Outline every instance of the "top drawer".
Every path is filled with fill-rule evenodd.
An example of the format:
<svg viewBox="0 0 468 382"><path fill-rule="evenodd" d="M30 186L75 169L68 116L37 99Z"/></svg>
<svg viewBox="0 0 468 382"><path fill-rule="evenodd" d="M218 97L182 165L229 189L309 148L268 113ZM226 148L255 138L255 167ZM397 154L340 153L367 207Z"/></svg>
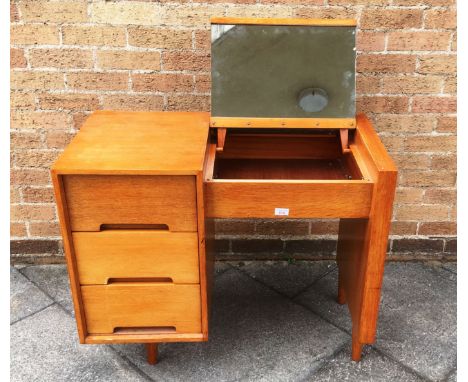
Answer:
<svg viewBox="0 0 468 382"><path fill-rule="evenodd" d="M85 175L65 175L63 180L71 227L71 231L99 231L102 225L156 225L163 224L167 225L170 231L197 231L196 198L196 185L194 176L155 176Z"/></svg>

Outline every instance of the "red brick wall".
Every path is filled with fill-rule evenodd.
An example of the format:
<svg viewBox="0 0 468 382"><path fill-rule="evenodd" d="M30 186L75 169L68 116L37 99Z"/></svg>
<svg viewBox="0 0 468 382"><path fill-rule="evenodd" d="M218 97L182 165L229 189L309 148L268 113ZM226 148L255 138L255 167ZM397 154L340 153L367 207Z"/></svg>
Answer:
<svg viewBox="0 0 468 382"><path fill-rule="evenodd" d="M209 110L209 16L224 16L338 18L350 17L358 19L358 110L368 113L386 146L399 166L400 171L390 249L395 256L418 257L453 257L456 250L456 11L454 1L448 0L210 0L197 2L188 0L132 1L65 1L20 0L11 2L11 215L12 257L24 261L61 261L61 250L55 203L53 199L48 168L79 128L83 120L94 109L161 110ZM334 250L336 222L304 221L286 222L252 221L219 221L219 251L225 256L245 256L248 252L259 256L331 256Z"/></svg>

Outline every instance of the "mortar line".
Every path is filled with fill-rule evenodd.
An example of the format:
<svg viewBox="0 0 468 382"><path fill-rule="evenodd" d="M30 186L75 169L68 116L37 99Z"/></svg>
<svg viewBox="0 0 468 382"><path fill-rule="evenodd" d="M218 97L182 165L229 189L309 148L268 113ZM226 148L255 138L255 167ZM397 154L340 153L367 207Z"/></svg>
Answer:
<svg viewBox="0 0 468 382"><path fill-rule="evenodd" d="M31 264L27 266L18 270L25 278L35 286L49 298L55 303L59 306L71 316L74 317L63 307L62 307L61 303L58 301L38 284L34 281L30 279L27 275L22 272L24 268L25 269L32 267L39 267L42 265L39 265ZM43 264L46 265L56 265L56 264ZM68 276L68 268L67 270L67 276ZM61 265L62 264L58 264L57 265ZM67 279L69 282L68 278Z"/></svg>
<svg viewBox="0 0 468 382"><path fill-rule="evenodd" d="M21 318L10 323L10 327L11 326L24 320L35 315L36 314L41 312L45 310L55 304L57 304L57 302L56 301L52 299L52 303L36 311Z"/></svg>
<svg viewBox="0 0 468 382"><path fill-rule="evenodd" d="M314 315L315 315L328 323L337 329L351 336L351 333L350 333L345 329L339 326L332 322L328 319L324 317L320 314L310 309L306 306L302 304L295 300L290 299L289 297L278 291L272 288L260 280L256 279L253 278L244 271L236 268L233 268L246 275L251 279L266 287L270 290L279 295L285 298L289 301L294 304L302 307Z"/></svg>
<svg viewBox="0 0 468 382"><path fill-rule="evenodd" d="M126 356L118 351L112 346L114 345L107 345L105 346L109 349L116 355L121 359L128 363L132 369L133 369L140 375L147 380L152 382L156 380L152 378L146 373L141 369L139 368L137 364L136 364ZM157 367L157 366L158 365L154 366Z"/></svg>
<svg viewBox="0 0 468 382"><path fill-rule="evenodd" d="M253 277L246 271L240 268L232 266L234 270L235 269L238 270L249 277L250 278L260 283L265 286L269 289L292 301L294 299L301 293L315 283L333 271L335 268L329 271L325 274L319 277L303 290L297 294L290 296L271 286L267 284L261 280ZM279 260L282 261L287 261L285 260Z"/></svg>
<svg viewBox="0 0 468 382"><path fill-rule="evenodd" d="M311 287L313 285L333 272L338 269L338 265L334 264L329 271L319 277L310 284L302 289L290 298L293 299L297 298L300 294L301 294Z"/></svg>
<svg viewBox="0 0 468 382"><path fill-rule="evenodd" d="M442 266L443 269L455 275L457 275L457 272L455 272L448 268L445 268L444 265L446 263L443 263ZM456 261L453 262L457 263ZM452 263L451 261L450 263Z"/></svg>
<svg viewBox="0 0 468 382"><path fill-rule="evenodd" d="M326 367L338 354L346 349L346 347L350 346L350 344L348 340L347 342L333 352L330 356L326 357L324 357L322 365L315 370L308 374L306 378L300 381L301 382L308 382L312 380L313 380L313 376L315 375Z"/></svg>
<svg viewBox="0 0 468 382"><path fill-rule="evenodd" d="M405 369L405 370L427 382L433 382L433 380L421 374L420 373L409 366L403 363L399 360L395 358L390 354L386 352L379 347L375 344L372 344L371 347L378 353L382 356L383 356L391 360Z"/></svg>

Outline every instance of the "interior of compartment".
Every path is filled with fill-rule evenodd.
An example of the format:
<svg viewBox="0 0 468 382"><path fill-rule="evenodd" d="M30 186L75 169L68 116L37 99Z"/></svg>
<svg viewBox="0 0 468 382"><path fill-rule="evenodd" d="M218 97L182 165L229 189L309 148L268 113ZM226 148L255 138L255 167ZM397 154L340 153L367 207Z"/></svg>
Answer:
<svg viewBox="0 0 468 382"><path fill-rule="evenodd" d="M213 139L212 148L207 168L207 179L281 180L362 180L362 175L352 153L343 153L338 131L331 130L323 132L314 130L294 131L261 131L240 129L228 131L222 150L215 150L216 139Z"/></svg>

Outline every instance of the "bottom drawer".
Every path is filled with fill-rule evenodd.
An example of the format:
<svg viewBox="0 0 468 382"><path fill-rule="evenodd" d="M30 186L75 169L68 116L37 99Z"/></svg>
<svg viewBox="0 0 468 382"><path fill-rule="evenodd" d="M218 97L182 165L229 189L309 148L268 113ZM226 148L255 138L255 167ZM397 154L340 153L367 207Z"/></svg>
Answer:
<svg viewBox="0 0 468 382"><path fill-rule="evenodd" d="M200 285L191 285L164 283L115 283L117 284L84 286L81 287L88 334L150 333L157 332L162 333L166 332L179 333L201 333L201 318Z"/></svg>

